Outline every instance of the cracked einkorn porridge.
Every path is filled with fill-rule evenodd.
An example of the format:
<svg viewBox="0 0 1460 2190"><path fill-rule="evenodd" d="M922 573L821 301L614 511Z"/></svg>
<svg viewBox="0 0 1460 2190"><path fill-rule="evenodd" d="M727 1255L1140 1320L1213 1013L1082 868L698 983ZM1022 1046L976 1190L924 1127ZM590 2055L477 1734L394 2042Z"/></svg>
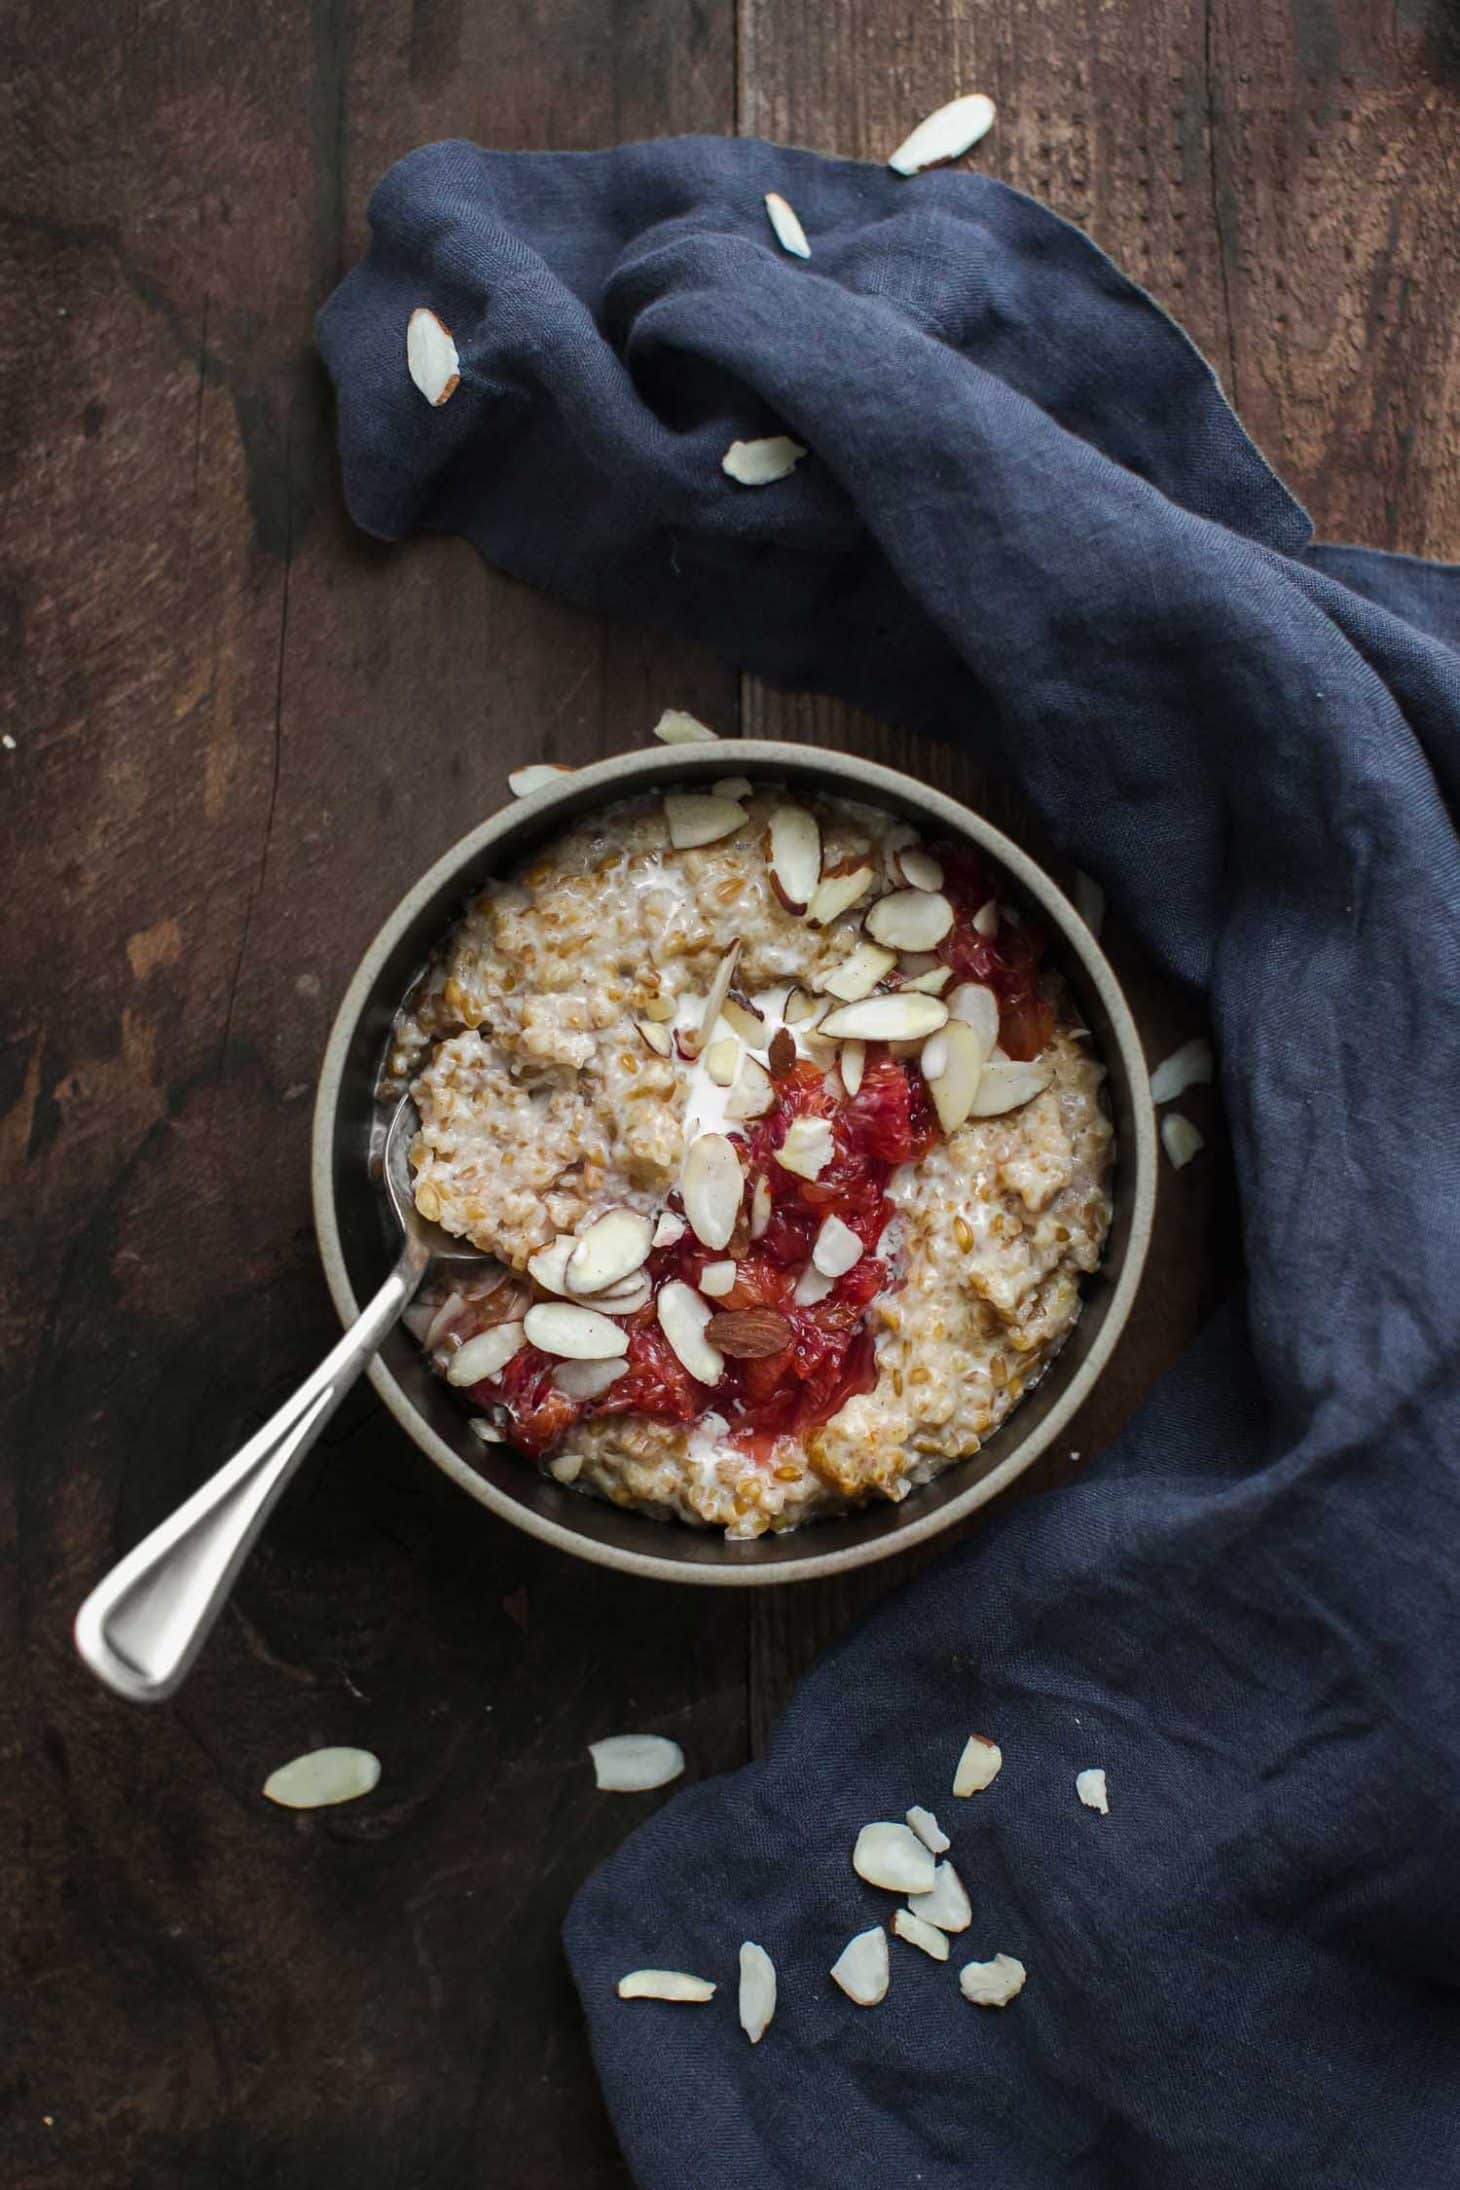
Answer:
<svg viewBox="0 0 1460 2190"><path fill-rule="evenodd" d="M474 900L396 1023L386 1087L412 1086L422 1122L411 1156L418 1209L493 1258L422 1299L411 1320L437 1371L462 1390L480 1438L514 1446L554 1476L623 1506L751 1537L879 1498L895 1501L979 1448L1049 1365L1079 1315L1081 1277L1097 1269L1110 1219L1113 1141L1100 1064L1034 919L1015 910L978 853L863 806L752 787L741 777L719 789L623 803L577 825Z"/></svg>

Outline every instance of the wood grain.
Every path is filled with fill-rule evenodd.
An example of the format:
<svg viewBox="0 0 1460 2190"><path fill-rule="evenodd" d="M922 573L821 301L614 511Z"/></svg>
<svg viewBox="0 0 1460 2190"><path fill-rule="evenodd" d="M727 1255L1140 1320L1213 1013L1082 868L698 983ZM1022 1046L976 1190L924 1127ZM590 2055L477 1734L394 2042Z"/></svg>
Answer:
<svg viewBox="0 0 1460 2190"><path fill-rule="evenodd" d="M1002 112L980 158L1083 224L1190 327L1324 531L1440 555L1460 553L1456 435L1456 47L1441 0L1376 11L1359 0L1144 0L1117 10L1085 0L939 0L913 11L861 0L647 0L629 11L584 0L395 0L219 9L184 0L116 14L63 0L6 28L0 208L4 710L9 892L0 1145L16 1239L4 1267L6 1534L12 1573L0 1834L9 2023L0 2168L14 2190L304 2190L347 2179L373 2190L624 2183L555 1936L571 1891L654 1800L594 1796L585 1742L632 1725L675 1733L701 1773L732 1767L762 1743L801 1669L900 1573L746 1599L649 1588L561 1560L472 1513L358 1394L281 1512L184 1699L161 1714L132 1714L87 1687L70 1654L70 1614L104 1564L270 1411L331 1335L304 1190L309 1098L331 1011L365 938L405 884L534 758L580 759L635 744L666 699L721 725L853 746L912 767L1028 833L1026 816L971 766L814 699L781 697L685 650L602 627L488 572L457 542L386 549L353 533L340 511L325 383L311 351L312 311L360 246L367 189L393 157L431 136L572 148L679 130L747 130L876 158L954 89L990 89ZM1156 1285L1089 1413L1040 1475L1048 1486L1107 1438L1191 1329L1223 1267L1219 1152L1164 1191ZM385 1759L381 1794L359 1812L295 1819L264 1810L256 1791L271 1766L320 1740L364 1741ZM1191 1022L1116 930L1110 939L1155 1052Z"/></svg>

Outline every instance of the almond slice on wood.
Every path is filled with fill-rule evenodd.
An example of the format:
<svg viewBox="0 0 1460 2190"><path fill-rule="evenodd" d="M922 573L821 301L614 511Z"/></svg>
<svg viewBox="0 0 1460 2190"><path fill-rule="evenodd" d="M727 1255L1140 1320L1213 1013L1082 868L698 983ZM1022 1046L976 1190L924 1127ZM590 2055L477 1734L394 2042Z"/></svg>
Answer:
<svg viewBox="0 0 1460 2190"><path fill-rule="evenodd" d="M1163 1148L1174 1168L1183 1169L1206 1146L1204 1137L1193 1123L1180 1113L1168 1112L1161 1121L1160 1134Z"/></svg>
<svg viewBox="0 0 1460 2190"><path fill-rule="evenodd" d="M860 1829L851 1859L856 1873L870 1884L901 1894L924 1894L933 1888L937 1866L933 1855L905 1823L878 1821Z"/></svg>
<svg viewBox="0 0 1460 2190"><path fill-rule="evenodd" d="M778 242L786 252L803 260L810 260L811 251L804 229L794 210L786 199L778 193L770 192L765 195L764 203L770 224Z"/></svg>
<svg viewBox="0 0 1460 2190"><path fill-rule="evenodd" d="M380 1760L370 1751L353 1747L330 1745L302 1755L270 1773L261 1791L265 1798L279 1806L299 1810L324 1807L355 1800L374 1790L381 1776Z"/></svg>
<svg viewBox="0 0 1460 2190"><path fill-rule="evenodd" d="M544 1352L564 1359L599 1360L618 1358L627 1352L628 1334L605 1313L570 1301L553 1301L537 1304L528 1310L522 1326L528 1341Z"/></svg>
<svg viewBox="0 0 1460 2190"><path fill-rule="evenodd" d="M446 1369L447 1381L453 1385L464 1387L495 1377L524 1343L524 1323L515 1321L497 1324L468 1340L451 1356Z"/></svg>
<svg viewBox="0 0 1460 2190"><path fill-rule="evenodd" d="M738 802L708 794L674 793L665 796L664 809L671 845L677 849L695 848L727 837L743 826L746 818L745 810Z"/></svg>
<svg viewBox="0 0 1460 2190"><path fill-rule="evenodd" d="M626 1974L617 1983L617 1993L623 1999L652 1999L676 2002L701 2003L710 2000L716 1992L715 1984L687 1972L654 1969L641 1969Z"/></svg>
<svg viewBox="0 0 1460 2190"><path fill-rule="evenodd" d="M1107 1783L1105 1771L1100 1768L1085 1768L1078 1773L1075 1780L1076 1792L1081 1803L1106 1816L1109 1811Z"/></svg>
<svg viewBox="0 0 1460 2190"><path fill-rule="evenodd" d="M862 1258L863 1244L858 1234L833 1212L822 1221L813 1247L812 1261L815 1268L831 1278L838 1278L849 1270Z"/></svg>
<svg viewBox="0 0 1460 2190"><path fill-rule="evenodd" d="M750 1235L753 1240L763 1236L769 1225L773 1204L769 1181L762 1175L756 1178L751 1198Z"/></svg>
<svg viewBox="0 0 1460 2190"><path fill-rule="evenodd" d="M801 1273L793 1290L792 1299L796 1306L815 1306L835 1289L835 1279L816 1269L814 1264L808 1263Z"/></svg>
<svg viewBox="0 0 1460 2190"><path fill-rule="evenodd" d="M711 1306L692 1286L675 1279L661 1289L657 1301L657 1317L667 1342L690 1376L707 1386L718 1383L723 1373L723 1356L706 1335L706 1328L712 1320Z"/></svg>
<svg viewBox="0 0 1460 2190"><path fill-rule="evenodd" d="M866 916L865 926L874 940L895 951L920 951L933 949L950 932L954 917L951 902L940 892L913 888L893 892L874 903Z"/></svg>
<svg viewBox="0 0 1460 2190"><path fill-rule="evenodd" d="M856 2005L867 2007L878 2004L885 1998L890 1982L890 1962L887 1935L879 1924L851 1938L831 1970L831 1978Z"/></svg>
<svg viewBox="0 0 1460 2190"><path fill-rule="evenodd" d="M985 94L975 93L953 100L926 117L891 155L887 165L899 175L910 176L928 168L960 158L983 138L995 121L995 103Z"/></svg>
<svg viewBox="0 0 1460 2190"><path fill-rule="evenodd" d="M601 1791L628 1792L648 1791L670 1783L684 1772L684 1752L678 1743L663 1736L632 1734L611 1737L589 1744L597 1786Z"/></svg>
<svg viewBox="0 0 1460 2190"><path fill-rule="evenodd" d="M755 1057L746 1054L742 1057L739 1073L724 1106L727 1121L737 1122L763 1115L774 1105L775 1092L771 1076Z"/></svg>
<svg viewBox="0 0 1460 2190"><path fill-rule="evenodd" d="M857 904L871 886L875 878L875 870L869 865L860 865L848 871L826 875L817 886L807 908L807 917L813 925L825 927Z"/></svg>
<svg viewBox="0 0 1460 2190"><path fill-rule="evenodd" d="M979 1118L1002 1115L1029 1102L1049 1086L1053 1077L1052 1065L1038 1059L1030 1062L1002 1059L991 1059L982 1068L970 1115Z"/></svg>
<svg viewBox="0 0 1460 2190"><path fill-rule="evenodd" d="M450 330L435 312L425 307L417 307L410 315L407 325L406 351L409 376L418 390L433 407L440 407L453 395L460 382L459 354Z"/></svg>
<svg viewBox="0 0 1460 2190"><path fill-rule="evenodd" d="M711 787L714 795L739 801L751 798L754 792L754 787L750 779L743 776L730 776L715 781Z"/></svg>
<svg viewBox="0 0 1460 2190"><path fill-rule="evenodd" d="M739 1951L738 2015L741 2026L751 2044L758 2043L773 2019L777 1998L776 1971L771 1958L757 1942L745 1941Z"/></svg>
<svg viewBox="0 0 1460 2190"><path fill-rule="evenodd" d="M628 1208L614 1208L599 1217L578 1238L565 1268L566 1291L581 1296L598 1294L640 1271L652 1250L653 1226L648 1218Z"/></svg>
<svg viewBox="0 0 1460 2190"><path fill-rule="evenodd" d="M661 1057L672 1056L674 1044L669 1028L664 1023L645 1018L637 1022L638 1031L648 1046Z"/></svg>
<svg viewBox="0 0 1460 2190"><path fill-rule="evenodd" d="M960 1972L960 1989L966 1999L981 2006L1002 2008L1020 1992L1027 1980L1027 1972L1022 1962L1001 1952L990 1961L969 1963Z"/></svg>
<svg viewBox="0 0 1460 2190"><path fill-rule="evenodd" d="M691 1143L683 1163L681 1187L686 1216L698 1240L716 1252L729 1244L743 1197L744 1179L738 1153L728 1138L718 1133L702 1133Z"/></svg>
<svg viewBox="0 0 1460 2190"><path fill-rule="evenodd" d="M908 887L923 892L936 893L942 890L944 877L941 865L933 856L919 845L903 849L898 855L898 864L904 881Z"/></svg>
<svg viewBox="0 0 1460 2190"><path fill-rule="evenodd" d="M557 764L538 763L509 772L508 781L509 789L516 798L527 798L573 772L571 768Z"/></svg>
<svg viewBox="0 0 1460 2190"><path fill-rule="evenodd" d="M714 1040L705 1048L703 1059L706 1074L715 1085L728 1088L735 1079L740 1053L740 1045L732 1035Z"/></svg>
<svg viewBox="0 0 1460 2190"><path fill-rule="evenodd" d="M652 1244L655 1250L673 1246L683 1238L688 1227L685 1219L670 1211L665 1211L659 1217L655 1227Z"/></svg>
<svg viewBox="0 0 1460 2190"><path fill-rule="evenodd" d="M839 1067L845 1092L850 1097L854 1098L860 1090L865 1070L866 1046L863 1041L851 1040L842 1044L839 1054Z"/></svg>
<svg viewBox="0 0 1460 2190"><path fill-rule="evenodd" d="M979 1040L986 1061L998 1041L1000 1009L996 993L982 984L965 983L954 989L947 999L950 1016L970 1026Z"/></svg>
<svg viewBox="0 0 1460 2190"><path fill-rule="evenodd" d="M955 1797L968 1797L988 1786L1001 1770L1002 1754L999 1745L987 1737L972 1733L968 1738L956 1768L952 1790Z"/></svg>
<svg viewBox="0 0 1460 2190"><path fill-rule="evenodd" d="M873 942L863 940L833 971L819 979L817 986L834 998L847 1003L855 1002L869 995L895 966L896 957L894 952Z"/></svg>
<svg viewBox="0 0 1460 2190"><path fill-rule="evenodd" d="M955 1933L967 1928L972 1918L972 1908L966 1889L953 1866L946 1861L937 1863L931 1888L909 1898L909 1908L914 1915L946 1932Z"/></svg>
<svg viewBox="0 0 1460 2190"><path fill-rule="evenodd" d="M1181 1046L1152 1071L1150 1081L1151 1100L1157 1106L1176 1099L1191 1086L1211 1083L1214 1073L1214 1057L1210 1042L1204 1037L1196 1037Z"/></svg>
<svg viewBox="0 0 1460 2190"><path fill-rule="evenodd" d="M705 1264L699 1273L698 1286L703 1295L712 1299L722 1298L733 1289L738 1275L738 1265L732 1258Z"/></svg>
<svg viewBox="0 0 1460 2190"><path fill-rule="evenodd" d="M934 1814L923 1806L915 1805L905 1813L908 1824L928 1848L936 1855L944 1853L951 1844L949 1837L940 1827Z"/></svg>
<svg viewBox="0 0 1460 2190"><path fill-rule="evenodd" d="M718 741L718 734L689 713L675 709L665 709L653 728L653 736L662 743L671 744Z"/></svg>
<svg viewBox="0 0 1460 2190"><path fill-rule="evenodd" d="M763 1305L741 1310L722 1310L711 1316L705 1328L706 1338L719 1352L733 1359L764 1359L782 1352L791 1342L794 1333L788 1319L778 1310Z"/></svg>
<svg viewBox="0 0 1460 2190"><path fill-rule="evenodd" d="M732 991L725 999L721 1015L738 1036L753 1048L764 1047L767 1037L767 1021L762 1011L743 996Z"/></svg>
<svg viewBox="0 0 1460 2190"><path fill-rule="evenodd" d="M943 1133L951 1136L974 1111L981 1089L985 1052L974 1029L960 1019L950 1018L946 1026L930 1039L922 1054L922 1069ZM932 1056L936 1044L942 1055Z"/></svg>
<svg viewBox="0 0 1460 2190"><path fill-rule="evenodd" d="M544 1290L559 1296L567 1293L567 1266L578 1245L577 1239L570 1235L561 1235L528 1258L527 1271Z"/></svg>
<svg viewBox="0 0 1460 2190"><path fill-rule="evenodd" d="M600 1396L628 1371L628 1363L622 1359L610 1360L568 1360L560 1362L552 1371L552 1382L555 1388L574 1400L589 1401ZM565 1477L552 1469L559 1481L575 1479L581 1465L580 1459L571 1476Z"/></svg>
<svg viewBox="0 0 1460 2190"><path fill-rule="evenodd" d="M900 1908L893 1914L892 1929L895 1935L918 1947L936 1961L947 1961L952 1950L947 1935L908 1909Z"/></svg>
<svg viewBox="0 0 1460 2190"><path fill-rule="evenodd" d="M808 451L788 436L781 435L749 440L735 440L722 458L722 470L736 482L749 487L758 487L777 482L791 473Z"/></svg>
<svg viewBox="0 0 1460 2190"><path fill-rule="evenodd" d="M995 938L999 931L1001 918L999 906L995 900L989 899L974 916L973 925L976 933L987 939Z"/></svg>
<svg viewBox="0 0 1460 2190"><path fill-rule="evenodd" d="M901 990L848 1003L830 1012L820 1025L819 1033L830 1039L870 1041L919 1041L948 1023L948 1008L941 998Z"/></svg>
<svg viewBox="0 0 1460 2190"><path fill-rule="evenodd" d="M816 817L805 807L787 803L774 809L769 820L769 855L770 877L775 894L785 909L797 915L804 914L820 880L822 860L821 833Z"/></svg>
<svg viewBox="0 0 1460 2190"><path fill-rule="evenodd" d="M774 1151L776 1162L784 1169L809 1180L816 1179L834 1154L834 1143L831 1125L827 1120L801 1116L793 1120L780 1147Z"/></svg>
<svg viewBox="0 0 1460 2190"><path fill-rule="evenodd" d="M900 984L903 989L914 993L941 994L951 978L951 967L939 966L907 977Z"/></svg>

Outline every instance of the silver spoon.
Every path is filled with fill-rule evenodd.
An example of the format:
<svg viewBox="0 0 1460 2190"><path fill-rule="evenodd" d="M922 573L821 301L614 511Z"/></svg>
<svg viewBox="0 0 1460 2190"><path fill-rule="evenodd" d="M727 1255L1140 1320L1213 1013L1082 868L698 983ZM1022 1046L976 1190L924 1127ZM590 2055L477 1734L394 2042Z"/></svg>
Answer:
<svg viewBox="0 0 1460 2190"><path fill-rule="evenodd" d="M433 1261L484 1261L482 1254L419 1216L411 1192L406 1154L420 1122L408 1095L391 1118L383 1155L383 1179L404 1239L400 1256L390 1275L325 1360L234 1457L126 1556L89 1595L77 1615L73 1634L82 1659L103 1684L131 1702L160 1702L177 1690L206 1638L250 1549L275 1503L322 1430L411 1300Z"/></svg>

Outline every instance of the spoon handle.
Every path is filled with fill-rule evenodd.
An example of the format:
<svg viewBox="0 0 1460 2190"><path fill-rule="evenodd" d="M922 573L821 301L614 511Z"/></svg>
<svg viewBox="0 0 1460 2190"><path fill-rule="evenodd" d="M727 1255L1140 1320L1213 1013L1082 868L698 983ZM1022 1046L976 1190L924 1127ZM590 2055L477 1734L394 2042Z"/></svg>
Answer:
<svg viewBox="0 0 1460 2190"><path fill-rule="evenodd" d="M356 1321L318 1367L245 1446L114 1567L83 1603L75 1622L75 1642L82 1659L102 1683L130 1702L160 1702L175 1692L192 1664L267 1516L301 1461L415 1293L429 1258L409 1241L400 1261Z"/></svg>

